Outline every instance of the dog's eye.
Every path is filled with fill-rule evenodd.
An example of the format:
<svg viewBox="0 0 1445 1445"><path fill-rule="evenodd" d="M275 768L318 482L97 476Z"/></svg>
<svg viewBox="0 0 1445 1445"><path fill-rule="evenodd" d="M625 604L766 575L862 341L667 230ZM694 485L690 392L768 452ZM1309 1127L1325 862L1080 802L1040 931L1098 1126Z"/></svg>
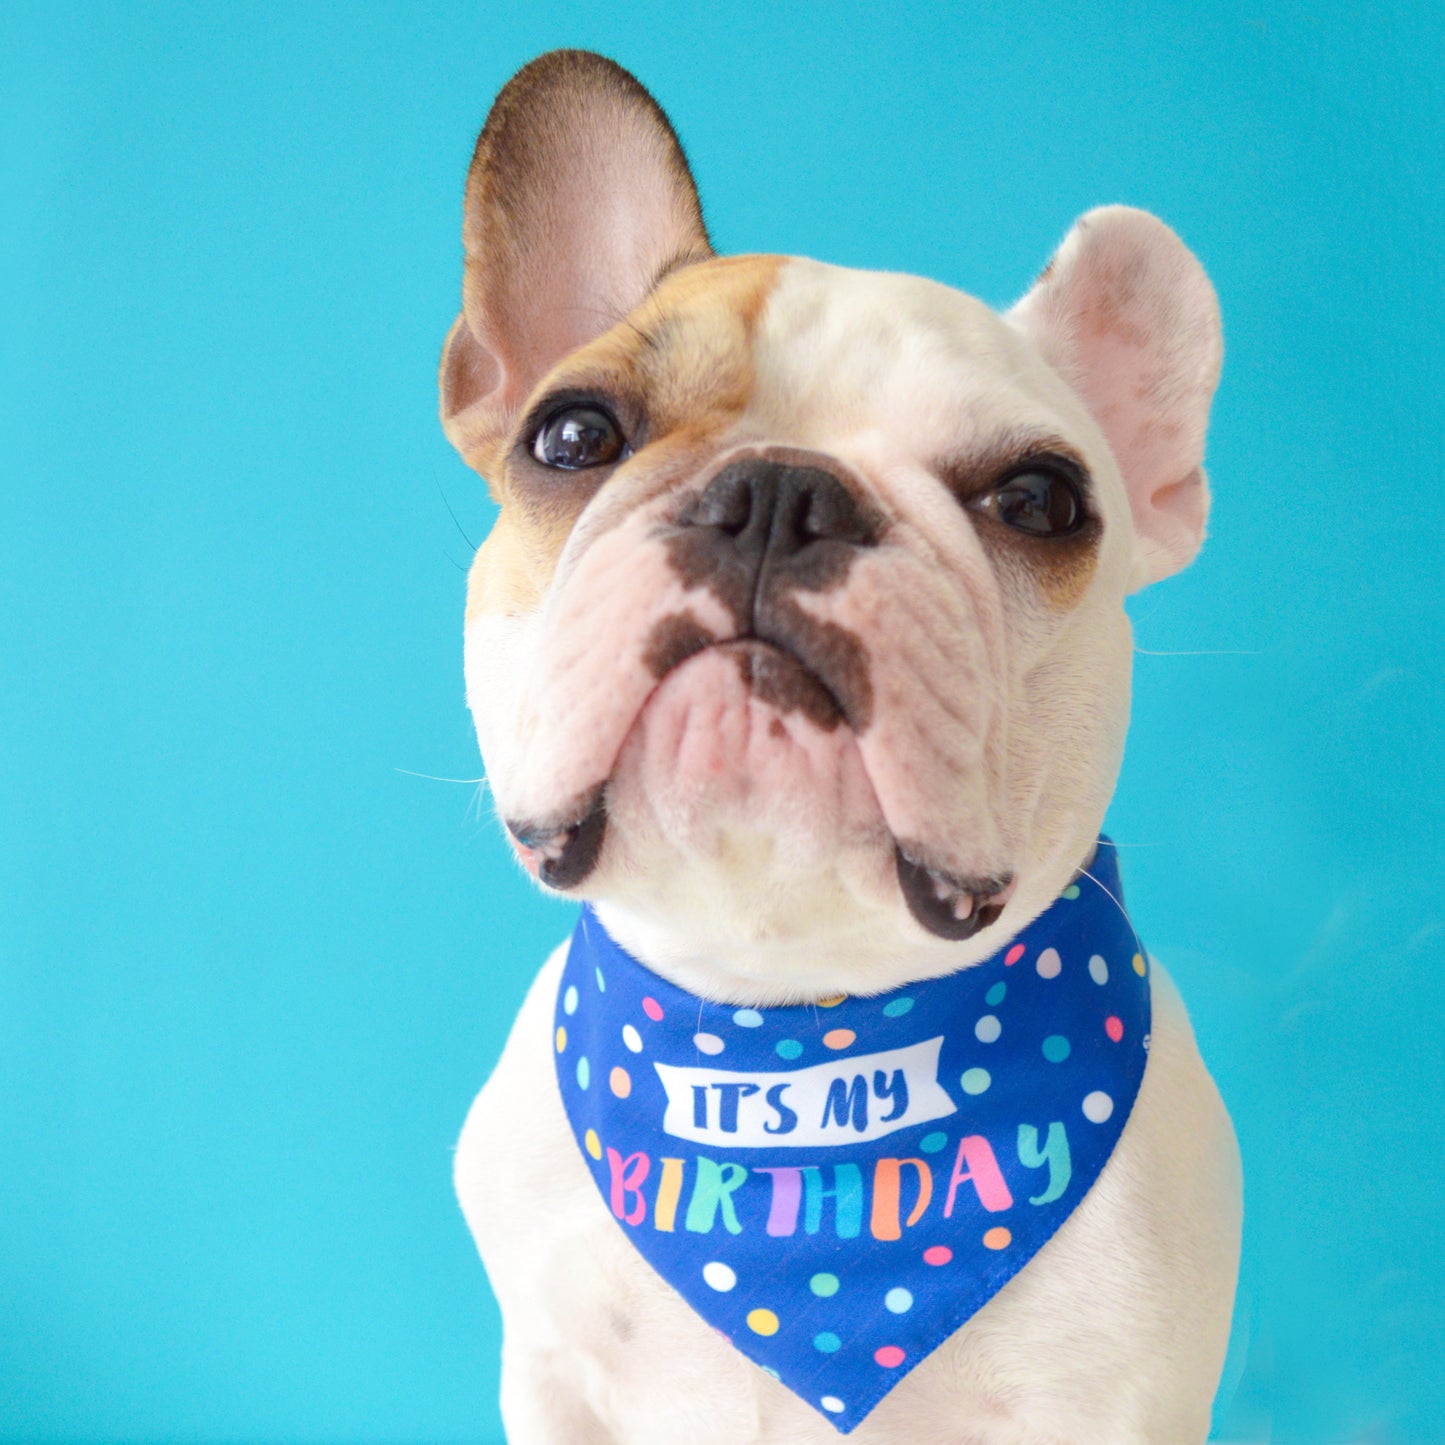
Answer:
<svg viewBox="0 0 1445 1445"><path fill-rule="evenodd" d="M1078 485L1060 470L1037 468L1016 473L999 484L990 495L991 506L1000 521L1012 528L1038 537L1058 537L1077 531L1086 517Z"/></svg>
<svg viewBox="0 0 1445 1445"><path fill-rule="evenodd" d="M551 414L538 430L532 444L532 455L543 465L557 469L578 470L610 464L622 458L627 451L626 441L617 422L607 411L596 405L580 404L567 407Z"/></svg>

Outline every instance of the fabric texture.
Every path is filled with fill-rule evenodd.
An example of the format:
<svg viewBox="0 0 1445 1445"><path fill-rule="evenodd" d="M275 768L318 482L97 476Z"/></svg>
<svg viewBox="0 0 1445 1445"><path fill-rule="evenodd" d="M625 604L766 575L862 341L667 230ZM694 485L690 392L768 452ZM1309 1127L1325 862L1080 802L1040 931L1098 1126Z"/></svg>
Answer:
<svg viewBox="0 0 1445 1445"><path fill-rule="evenodd" d="M1147 957L1123 909L1114 848L1102 839L1094 860L1049 909L988 960L953 975L874 995L762 1010L713 1004L670 985L620 948L586 907L575 929L557 995L553 1042L559 1084L570 1125L606 1207L651 1266L736 1347L847 1433L908 1373L1023 1268L1088 1193L1123 1131L1146 1067L1151 1017Z"/></svg>

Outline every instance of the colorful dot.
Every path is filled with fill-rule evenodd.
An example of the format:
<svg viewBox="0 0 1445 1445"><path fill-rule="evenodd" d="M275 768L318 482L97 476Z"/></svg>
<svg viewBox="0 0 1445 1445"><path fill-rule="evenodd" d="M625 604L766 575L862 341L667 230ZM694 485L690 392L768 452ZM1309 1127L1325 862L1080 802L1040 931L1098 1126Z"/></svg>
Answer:
<svg viewBox="0 0 1445 1445"><path fill-rule="evenodd" d="M781 1376L777 1370L769 1366L761 1366L762 1371L775 1380L781 1382ZM728 1338L724 1333L723 1338ZM723 1334L720 1330L718 1333Z"/></svg>
<svg viewBox="0 0 1445 1445"><path fill-rule="evenodd" d="M847 1029L841 1028L831 1030L823 1036L823 1045L832 1050L839 1050L849 1046L857 1039L854 1031Z"/></svg>
<svg viewBox="0 0 1445 1445"><path fill-rule="evenodd" d="M567 1040L567 1032L564 1026L559 1025L556 1030L555 1039L555 1044L556 1050L559 1054L565 1051Z"/></svg>
<svg viewBox="0 0 1445 1445"><path fill-rule="evenodd" d="M991 1085L991 1076L988 1070L981 1067L973 1067L963 1073L960 1082L965 1093L971 1095L979 1095L986 1091Z"/></svg>
<svg viewBox="0 0 1445 1445"><path fill-rule="evenodd" d="M975 1025L975 1036L980 1042L989 1043L995 1042L1001 1036L1001 1023L994 1015L983 1015Z"/></svg>
<svg viewBox="0 0 1445 1445"><path fill-rule="evenodd" d="M602 1155L602 1148L600 1140L595 1130L589 1128L584 1137L584 1144L587 1152L595 1160L600 1160Z"/></svg>
<svg viewBox="0 0 1445 1445"><path fill-rule="evenodd" d="M1121 1041L1124 1031L1122 1020L1112 1015L1105 1019L1105 1030L1108 1037L1115 1043Z"/></svg>
<svg viewBox="0 0 1445 1445"><path fill-rule="evenodd" d="M907 1312L913 1305L913 1294L908 1290L901 1287L896 1287L891 1289L886 1293L884 1302L887 1309L892 1313L899 1314Z"/></svg>
<svg viewBox="0 0 1445 1445"><path fill-rule="evenodd" d="M1061 959L1057 950L1051 947L1042 951L1037 959L1036 966L1039 976L1046 979L1052 979L1058 977L1061 971Z"/></svg>
<svg viewBox="0 0 1445 1445"><path fill-rule="evenodd" d="M569 985L565 992L563 1000L564 1011L569 1016L575 1013L578 1006L579 997L575 985Z"/></svg>
<svg viewBox="0 0 1445 1445"><path fill-rule="evenodd" d="M815 1348L822 1353L833 1353L841 1348L841 1339L837 1334L824 1331L814 1336L813 1343Z"/></svg>
<svg viewBox="0 0 1445 1445"><path fill-rule="evenodd" d="M1007 986L1005 982L1001 981L992 986L985 995L985 1002L991 1007L997 1007L1006 996Z"/></svg>
<svg viewBox="0 0 1445 1445"><path fill-rule="evenodd" d="M733 1013L732 1018L735 1025L749 1029L761 1026L764 1021L761 1013L752 1009L740 1009Z"/></svg>
<svg viewBox="0 0 1445 1445"><path fill-rule="evenodd" d="M791 1061L800 1057L803 1051L803 1046L800 1041L793 1039L784 1039L777 1042L775 1046L775 1051L781 1058Z"/></svg>
<svg viewBox="0 0 1445 1445"><path fill-rule="evenodd" d="M777 1333L780 1323L776 1314L771 1310L764 1308L758 1308L749 1312L746 1318L747 1325L755 1333L762 1336L770 1336Z"/></svg>
<svg viewBox="0 0 1445 1445"><path fill-rule="evenodd" d="M737 1282L737 1275L731 1267L721 1261L711 1261L703 1266L702 1275L704 1282L715 1291L724 1292L732 1290Z"/></svg>
<svg viewBox="0 0 1445 1445"><path fill-rule="evenodd" d="M1018 943L1011 947L1005 957L1005 966L1011 966L1018 962L1023 956L1025 951L1025 947L1022 943Z"/></svg>
<svg viewBox="0 0 1445 1445"><path fill-rule="evenodd" d="M587 1058L583 1056L578 1059L576 1067L576 1076L579 1087L586 1091L590 1084L590 1066Z"/></svg>
<svg viewBox="0 0 1445 1445"><path fill-rule="evenodd" d="M616 1066L611 1071L609 1077L609 1085L616 1098L626 1098L630 1095L632 1084L630 1076L626 1070L620 1066Z"/></svg>
<svg viewBox="0 0 1445 1445"><path fill-rule="evenodd" d="M605 979L599 966L594 966L594 972L598 990L605 993L606 987Z"/></svg>
<svg viewBox="0 0 1445 1445"><path fill-rule="evenodd" d="M891 1001L884 1006L882 1011L885 1016L891 1018L897 1018L905 1015L913 1008L914 1000L910 997L901 997Z"/></svg>
<svg viewBox="0 0 1445 1445"><path fill-rule="evenodd" d="M693 1041L697 1049L702 1053L709 1055L715 1055L721 1053L725 1047L722 1039L712 1033L700 1032L694 1035Z"/></svg>
<svg viewBox="0 0 1445 1445"><path fill-rule="evenodd" d="M642 1008L647 1017L655 1022L661 1022L664 1016L664 1012L661 1006L654 998L647 996L642 999Z"/></svg>
<svg viewBox="0 0 1445 1445"><path fill-rule="evenodd" d="M1062 892L1061 897L1071 901L1076 900L1080 895L1080 890L1077 883L1070 883Z"/></svg>
<svg viewBox="0 0 1445 1445"><path fill-rule="evenodd" d="M840 1282L837 1276L831 1273L822 1272L813 1275L809 1282L810 1289L815 1296L822 1298L830 1297L836 1294L840 1286Z"/></svg>
<svg viewBox="0 0 1445 1445"><path fill-rule="evenodd" d="M1046 1060L1052 1063L1061 1063L1069 1058L1071 1051L1070 1041L1064 1036L1055 1034L1045 1038L1042 1044L1042 1053Z"/></svg>
<svg viewBox="0 0 1445 1445"><path fill-rule="evenodd" d="M938 1153L946 1146L948 1138L947 1134L941 1131L935 1131L924 1136L919 1143L920 1150L925 1153Z"/></svg>
<svg viewBox="0 0 1445 1445"><path fill-rule="evenodd" d="M895 1368L903 1363L906 1356L904 1350L896 1346L884 1346L877 1350L873 1357L877 1364L886 1368Z"/></svg>
<svg viewBox="0 0 1445 1445"><path fill-rule="evenodd" d="M840 993L817 1001L817 1006L823 1008L833 1008L843 1003L846 999L848 995Z"/></svg>
<svg viewBox="0 0 1445 1445"><path fill-rule="evenodd" d="M1108 966L1104 958L1098 954L1091 956L1088 965L1088 969L1090 976L1094 983L1100 986L1107 984L1109 975Z"/></svg>
<svg viewBox="0 0 1445 1445"><path fill-rule="evenodd" d="M1104 1091L1093 1091L1084 1098L1081 1109L1089 1121L1097 1124L1105 1122L1111 1117L1114 1107L1113 1099Z"/></svg>
<svg viewBox="0 0 1445 1445"><path fill-rule="evenodd" d="M1137 953L1133 956L1132 965L1137 975L1141 977L1145 977L1146 969L1145 960L1141 954Z"/></svg>
<svg viewBox="0 0 1445 1445"><path fill-rule="evenodd" d="M624 1025L622 1032L622 1038L626 1047L633 1053L641 1053L643 1046L641 1035L631 1023Z"/></svg>
<svg viewBox="0 0 1445 1445"><path fill-rule="evenodd" d="M997 1226L986 1231L982 1237L982 1242L986 1248L996 1251L1005 1249L1012 1241L1011 1232L1006 1227Z"/></svg>
<svg viewBox="0 0 1445 1445"><path fill-rule="evenodd" d="M830 1413L841 1413L845 1408L844 1402L840 1399L831 1395L822 1396L819 1402L821 1407Z"/></svg>
<svg viewBox="0 0 1445 1445"><path fill-rule="evenodd" d="M925 1250L922 1257L925 1263L931 1266L942 1266L951 1262L953 1255L951 1248L941 1245L934 1245Z"/></svg>

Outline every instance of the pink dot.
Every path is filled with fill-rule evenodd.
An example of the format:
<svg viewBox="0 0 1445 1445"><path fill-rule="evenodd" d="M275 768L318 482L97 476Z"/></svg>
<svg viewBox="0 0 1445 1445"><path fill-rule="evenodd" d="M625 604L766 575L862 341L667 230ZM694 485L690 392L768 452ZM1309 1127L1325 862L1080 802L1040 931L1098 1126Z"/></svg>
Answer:
<svg viewBox="0 0 1445 1445"><path fill-rule="evenodd" d="M1124 1031L1123 1022L1116 1016L1109 1016L1105 1022L1105 1029L1109 1038L1116 1043L1122 1039Z"/></svg>
<svg viewBox="0 0 1445 1445"><path fill-rule="evenodd" d="M897 1346L883 1346L875 1352L874 1359L880 1365L886 1368L895 1368L903 1363L905 1356L905 1351Z"/></svg>
<svg viewBox="0 0 1445 1445"><path fill-rule="evenodd" d="M1008 952L1005 957L1005 962L1006 966L1011 966L1017 962L1023 955L1025 951L1025 946L1021 943L1016 943Z"/></svg>
<svg viewBox="0 0 1445 1445"><path fill-rule="evenodd" d="M953 1252L948 1246L936 1245L924 1250L923 1257L924 1262L933 1266L940 1266L948 1264L953 1259Z"/></svg>
<svg viewBox="0 0 1445 1445"><path fill-rule="evenodd" d="M655 1022L660 1022L664 1016L664 1012L660 1004L653 998L649 996L642 999L642 1008L648 1018Z"/></svg>

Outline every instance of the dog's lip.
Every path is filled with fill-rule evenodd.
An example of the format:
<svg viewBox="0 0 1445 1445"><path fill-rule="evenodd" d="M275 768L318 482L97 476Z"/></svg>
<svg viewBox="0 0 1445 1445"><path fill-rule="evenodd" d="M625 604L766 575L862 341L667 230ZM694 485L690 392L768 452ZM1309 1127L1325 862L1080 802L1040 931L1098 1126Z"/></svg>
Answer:
<svg viewBox="0 0 1445 1445"><path fill-rule="evenodd" d="M580 885L596 867L605 838L607 819L604 787L599 787L591 797L567 815L572 821L536 821L513 819L503 820L507 830L535 867L539 881L559 891L568 891Z"/></svg>
<svg viewBox="0 0 1445 1445"><path fill-rule="evenodd" d="M1010 873L994 876L960 876L926 864L908 847L898 842L895 846L895 867L901 892L914 919L930 934L952 941L968 940L998 920L1014 889L1014 876Z"/></svg>

